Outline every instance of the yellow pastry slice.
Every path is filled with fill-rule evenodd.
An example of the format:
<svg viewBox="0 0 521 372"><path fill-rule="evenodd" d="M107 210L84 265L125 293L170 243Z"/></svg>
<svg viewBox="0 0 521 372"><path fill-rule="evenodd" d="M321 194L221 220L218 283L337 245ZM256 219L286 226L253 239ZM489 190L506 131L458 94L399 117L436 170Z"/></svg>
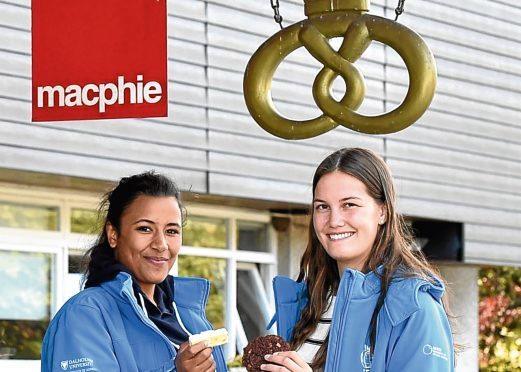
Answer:
<svg viewBox="0 0 521 372"><path fill-rule="evenodd" d="M192 335L189 338L189 345L193 345L203 341L207 341L209 347L212 347L228 343L228 331L224 328L219 328L221 329L204 331L198 334Z"/></svg>

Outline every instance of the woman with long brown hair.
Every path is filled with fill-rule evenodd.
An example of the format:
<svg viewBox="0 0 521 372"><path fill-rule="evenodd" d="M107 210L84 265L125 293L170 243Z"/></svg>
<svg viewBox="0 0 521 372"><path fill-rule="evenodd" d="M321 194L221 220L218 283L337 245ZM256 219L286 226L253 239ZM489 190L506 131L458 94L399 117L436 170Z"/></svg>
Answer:
<svg viewBox="0 0 521 372"><path fill-rule="evenodd" d="M390 170L382 159L372 151L358 148L345 148L331 154L318 166L313 179L313 196L307 248L302 256L298 281L282 277L275 278L274 285L277 312L273 320L277 322L278 334L291 342L294 351L277 353L266 356L265 371L291 371L408 372L443 372L454 371L454 350L451 330L443 301L444 285L438 273L414 247L412 235L396 209L396 195Z"/></svg>

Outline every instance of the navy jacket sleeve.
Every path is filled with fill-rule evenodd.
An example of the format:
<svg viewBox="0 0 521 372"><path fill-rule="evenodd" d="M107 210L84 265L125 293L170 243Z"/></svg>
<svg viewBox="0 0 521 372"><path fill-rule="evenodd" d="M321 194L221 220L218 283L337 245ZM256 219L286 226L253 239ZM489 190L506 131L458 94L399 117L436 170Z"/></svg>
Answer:
<svg viewBox="0 0 521 372"><path fill-rule="evenodd" d="M42 350L41 372L55 372L67 370L83 370L106 371L119 371L120 367L115 354L112 340L99 309L93 306L82 304L68 304L54 318L44 338Z"/></svg>
<svg viewBox="0 0 521 372"><path fill-rule="evenodd" d="M427 293L418 296L420 308L407 319L394 336L396 341L387 364L386 372L454 372L454 352L452 334L447 316L442 305L435 300Z"/></svg>

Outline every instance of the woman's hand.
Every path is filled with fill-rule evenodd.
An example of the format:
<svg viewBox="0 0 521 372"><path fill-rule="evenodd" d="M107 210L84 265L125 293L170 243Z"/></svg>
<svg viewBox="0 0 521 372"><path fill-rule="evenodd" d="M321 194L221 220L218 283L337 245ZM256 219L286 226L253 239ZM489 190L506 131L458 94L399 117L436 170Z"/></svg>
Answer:
<svg viewBox="0 0 521 372"><path fill-rule="evenodd" d="M206 342L200 342L191 346L188 341L181 345L175 360L177 372L214 372L216 369L216 365L211 353L212 353L212 348L206 346Z"/></svg>
<svg viewBox="0 0 521 372"><path fill-rule="evenodd" d="M269 363L261 365L261 370L266 371L294 372L310 372L313 370L311 368L302 358L296 351L286 351L284 352L278 352L271 355L266 355L265 358Z"/></svg>

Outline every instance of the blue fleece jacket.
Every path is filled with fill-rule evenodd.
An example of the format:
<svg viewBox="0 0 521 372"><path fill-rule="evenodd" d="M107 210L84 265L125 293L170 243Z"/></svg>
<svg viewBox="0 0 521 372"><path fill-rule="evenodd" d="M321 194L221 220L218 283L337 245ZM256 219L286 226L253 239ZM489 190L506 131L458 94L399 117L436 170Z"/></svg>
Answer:
<svg viewBox="0 0 521 372"><path fill-rule="evenodd" d="M369 325L380 291L380 278L374 273L364 274L355 270L347 269L342 276L337 295L330 332L326 363L324 372L350 371L354 372L454 372L454 354L452 334L446 313L441 302L445 286L437 279L435 285L422 279L410 278L395 278L391 283L383 306L379 313L377 323L377 334L373 358L370 356ZM273 282L276 307L276 313L272 323L276 321L278 334L287 340L292 340L293 330L308 301L308 294L306 285L285 277L276 277Z"/></svg>
<svg viewBox="0 0 521 372"><path fill-rule="evenodd" d="M41 372L56 371L86 372L90 371L111 372L115 371L134 372L140 371L153 372L176 371L175 363L176 351L169 341L146 315L138 304L133 293L131 275L121 272L112 280L103 283L99 286L85 289L70 299L53 318L45 335L42 348ZM174 289L174 299L182 321L190 333L194 334L213 328L204 315L210 284L206 279L176 277L173 281ZM218 372L228 371L226 365L221 347L215 347L213 353Z"/></svg>

